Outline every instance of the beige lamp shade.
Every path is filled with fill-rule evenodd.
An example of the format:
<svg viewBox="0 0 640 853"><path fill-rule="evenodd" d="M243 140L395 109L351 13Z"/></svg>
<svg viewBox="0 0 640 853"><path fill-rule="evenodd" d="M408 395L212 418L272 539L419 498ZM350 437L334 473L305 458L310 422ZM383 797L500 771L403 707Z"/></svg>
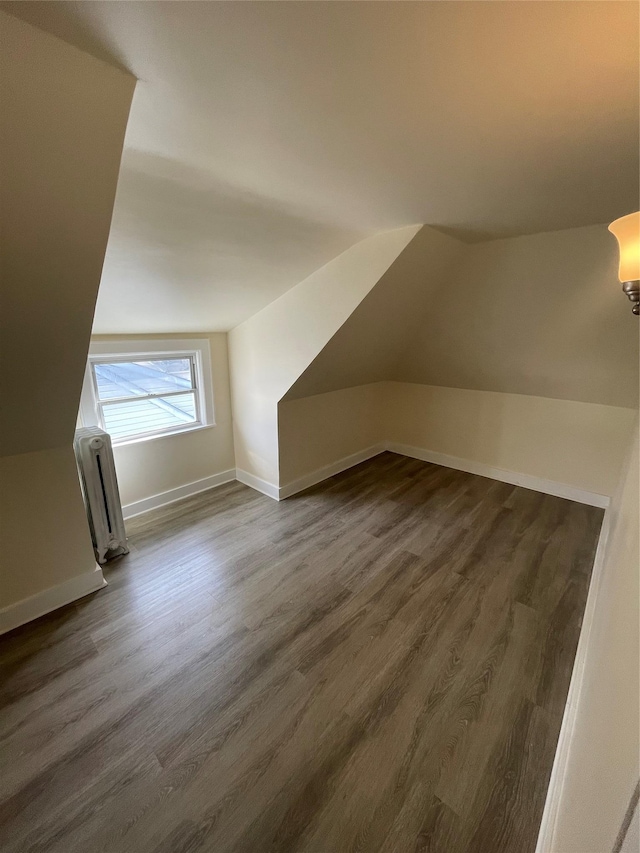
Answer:
<svg viewBox="0 0 640 853"><path fill-rule="evenodd" d="M616 220L609 226L609 230L613 233L618 242L620 255L619 268L619 278L621 282L640 281L640 212L635 212L622 217Z"/></svg>

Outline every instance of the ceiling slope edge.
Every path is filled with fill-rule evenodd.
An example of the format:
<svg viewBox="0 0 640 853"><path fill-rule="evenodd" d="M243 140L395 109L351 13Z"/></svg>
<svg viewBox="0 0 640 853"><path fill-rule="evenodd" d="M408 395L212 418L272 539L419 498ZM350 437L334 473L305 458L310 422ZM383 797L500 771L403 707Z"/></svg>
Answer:
<svg viewBox="0 0 640 853"><path fill-rule="evenodd" d="M399 255L384 274L326 344L285 395L285 399L293 399L390 379L398 362L409 343L414 338L425 315L440 297L443 289L448 288L454 269L471 247L429 226L424 226Z"/></svg>

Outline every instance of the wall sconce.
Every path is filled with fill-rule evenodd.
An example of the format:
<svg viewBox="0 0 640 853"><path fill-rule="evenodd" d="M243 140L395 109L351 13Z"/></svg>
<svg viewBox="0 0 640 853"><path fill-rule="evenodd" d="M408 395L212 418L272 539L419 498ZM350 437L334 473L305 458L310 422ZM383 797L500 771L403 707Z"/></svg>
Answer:
<svg viewBox="0 0 640 853"><path fill-rule="evenodd" d="M632 313L640 316L640 212L635 212L622 217L610 224L609 229L618 240L620 257L619 266L619 278L622 283L622 289L633 304Z"/></svg>

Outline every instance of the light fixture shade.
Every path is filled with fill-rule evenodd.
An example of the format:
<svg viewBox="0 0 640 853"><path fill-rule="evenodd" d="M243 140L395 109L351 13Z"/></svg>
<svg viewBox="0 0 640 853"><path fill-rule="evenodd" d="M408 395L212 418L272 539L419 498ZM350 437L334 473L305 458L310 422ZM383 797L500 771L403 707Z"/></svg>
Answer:
<svg viewBox="0 0 640 853"><path fill-rule="evenodd" d="M619 278L621 282L640 281L640 212L635 212L622 217L616 220L609 226L609 230L613 233L618 242L620 255L619 268Z"/></svg>

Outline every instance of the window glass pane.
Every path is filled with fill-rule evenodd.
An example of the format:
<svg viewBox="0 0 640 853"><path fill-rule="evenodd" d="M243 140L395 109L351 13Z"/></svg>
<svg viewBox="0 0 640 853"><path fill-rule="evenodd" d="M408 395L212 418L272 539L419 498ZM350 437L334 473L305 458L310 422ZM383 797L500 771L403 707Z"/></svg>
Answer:
<svg viewBox="0 0 640 853"><path fill-rule="evenodd" d="M105 430L109 433L114 440L145 434L158 430L177 429L196 422L196 405L194 392L163 398L144 399L113 403L106 403L102 407Z"/></svg>
<svg viewBox="0 0 640 853"><path fill-rule="evenodd" d="M154 359L123 362L95 363L94 367L98 397L101 401L122 397L141 396L166 393L192 388L191 357L182 358Z"/></svg>

